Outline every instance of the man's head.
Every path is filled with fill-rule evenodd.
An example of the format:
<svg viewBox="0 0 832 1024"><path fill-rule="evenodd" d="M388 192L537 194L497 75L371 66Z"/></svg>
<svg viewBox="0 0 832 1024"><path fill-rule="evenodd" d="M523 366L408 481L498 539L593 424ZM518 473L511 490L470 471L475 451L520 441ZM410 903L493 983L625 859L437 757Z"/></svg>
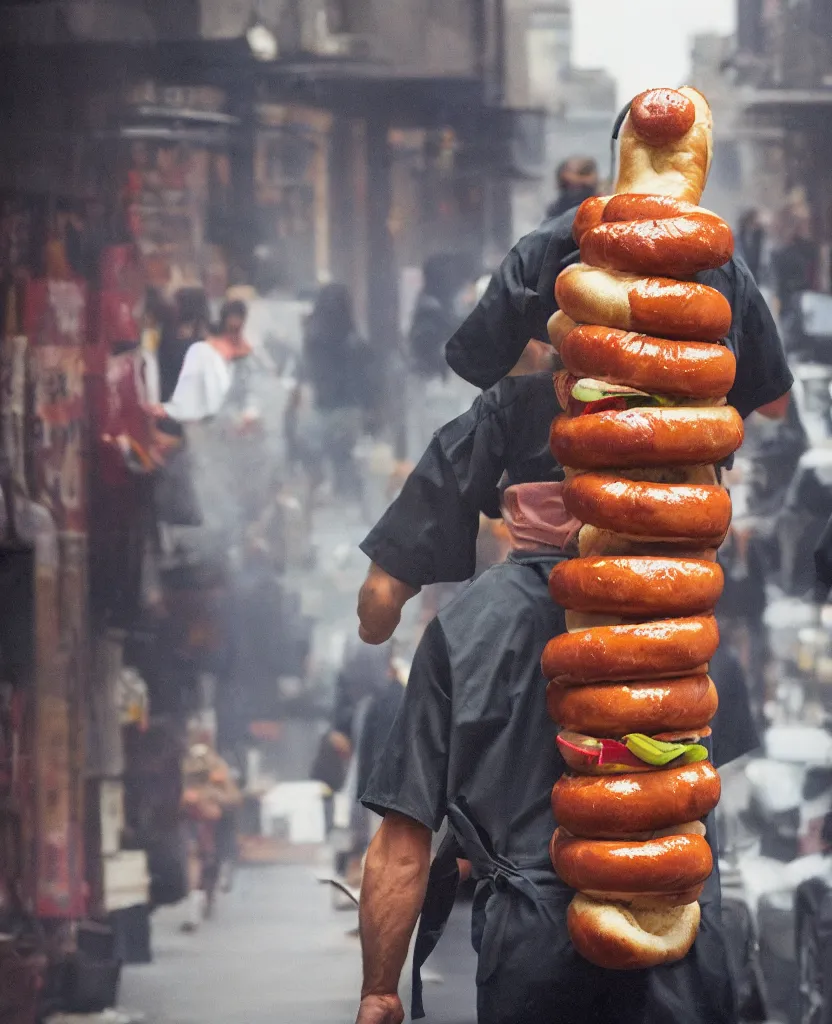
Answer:
<svg viewBox="0 0 832 1024"><path fill-rule="evenodd" d="M245 303L239 300L235 300L225 303L220 312L220 333L231 341L238 342L242 340L242 333L247 314L247 308Z"/></svg>
<svg viewBox="0 0 832 1024"><path fill-rule="evenodd" d="M202 337L207 329L209 319L207 298L203 288L184 288L177 291L174 300L176 327L176 335L179 340L194 340Z"/></svg>
<svg viewBox="0 0 832 1024"><path fill-rule="evenodd" d="M561 162L556 169L556 185L560 192L587 191L588 196L597 190L599 183L599 175L597 163L592 157L572 156Z"/></svg>

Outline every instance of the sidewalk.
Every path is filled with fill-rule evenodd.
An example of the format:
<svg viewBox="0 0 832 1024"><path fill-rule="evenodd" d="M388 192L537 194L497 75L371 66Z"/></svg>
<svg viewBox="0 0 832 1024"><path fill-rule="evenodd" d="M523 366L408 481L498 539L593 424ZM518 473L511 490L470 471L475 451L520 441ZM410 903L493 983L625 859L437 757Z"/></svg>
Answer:
<svg viewBox="0 0 832 1024"><path fill-rule="evenodd" d="M183 908L166 908L155 913L153 921L154 964L124 968L119 1006L144 1016L146 1024L354 1024L360 985L360 950L358 940L345 934L357 924L356 912L332 910L332 889L316 882L316 870L312 865L242 869L236 875L234 891L220 899L216 917L190 936L180 933ZM468 937L470 906L458 906L427 973L425 986L426 1024L474 1024L474 957ZM400 989L409 1010L409 963ZM438 974L442 981L429 981Z"/></svg>
<svg viewBox="0 0 832 1024"><path fill-rule="evenodd" d="M236 876L234 892L221 898L215 919L206 923L192 936L179 932L184 911L180 908L166 908L153 915L154 964L125 968L119 1002L124 1008L142 1012L149 1024L339 1024L353 1021L360 984L360 958L358 942L344 934L357 922L354 912L334 913L329 888L317 884L311 867L287 867L242 869Z"/></svg>

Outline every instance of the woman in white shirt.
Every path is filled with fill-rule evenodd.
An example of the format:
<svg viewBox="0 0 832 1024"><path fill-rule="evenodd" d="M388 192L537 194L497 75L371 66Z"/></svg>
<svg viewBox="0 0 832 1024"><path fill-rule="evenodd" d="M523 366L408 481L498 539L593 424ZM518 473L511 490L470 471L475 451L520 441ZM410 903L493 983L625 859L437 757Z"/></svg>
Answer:
<svg viewBox="0 0 832 1024"><path fill-rule="evenodd" d="M213 558L219 552L227 552L234 558L242 541L245 528L259 512L264 480L260 448L254 437L259 418L251 397L251 350L243 336L246 308L244 302L234 301L226 304L221 311L219 330L205 341L196 342L188 349L178 381L170 399L154 409L158 415L175 421L184 426L193 469L193 477L203 520L198 532L189 531L187 546L197 545L196 559Z"/></svg>

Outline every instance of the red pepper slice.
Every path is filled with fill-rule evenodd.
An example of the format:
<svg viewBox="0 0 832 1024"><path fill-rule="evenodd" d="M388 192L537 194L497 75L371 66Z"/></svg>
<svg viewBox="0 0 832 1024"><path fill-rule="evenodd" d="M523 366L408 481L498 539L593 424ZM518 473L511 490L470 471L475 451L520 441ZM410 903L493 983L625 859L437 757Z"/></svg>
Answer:
<svg viewBox="0 0 832 1024"><path fill-rule="evenodd" d="M584 405L581 415L585 415L607 411L625 411L628 407L627 399L623 397L608 397Z"/></svg>

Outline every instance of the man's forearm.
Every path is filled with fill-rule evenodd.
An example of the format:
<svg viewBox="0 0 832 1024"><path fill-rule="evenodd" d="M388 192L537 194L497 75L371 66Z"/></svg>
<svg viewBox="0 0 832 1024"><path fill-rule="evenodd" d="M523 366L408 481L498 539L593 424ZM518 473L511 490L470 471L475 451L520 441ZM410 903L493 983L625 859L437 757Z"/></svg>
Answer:
<svg viewBox="0 0 832 1024"><path fill-rule="evenodd" d="M422 907L429 873L431 831L419 823L391 811L385 818L368 851L362 884L359 918L364 974L361 997L392 994L397 992L401 972L406 959L411 936Z"/></svg>

